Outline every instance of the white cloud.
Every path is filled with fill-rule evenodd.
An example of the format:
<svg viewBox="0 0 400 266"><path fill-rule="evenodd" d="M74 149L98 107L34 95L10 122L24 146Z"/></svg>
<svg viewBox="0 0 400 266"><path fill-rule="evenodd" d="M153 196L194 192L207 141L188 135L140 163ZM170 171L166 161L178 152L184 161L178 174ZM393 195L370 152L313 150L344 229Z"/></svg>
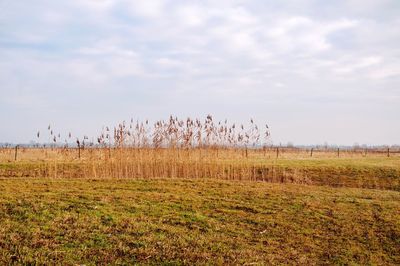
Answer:
<svg viewBox="0 0 400 266"><path fill-rule="evenodd" d="M82 98L88 99L95 93L108 93L118 89L125 94L116 101L127 102L131 99L125 95L137 95L143 105L148 104L150 110L161 91L170 97L171 105L166 105L164 111L169 113L168 108L178 108L180 101L199 108L207 108L207 112L218 112L241 116L240 109L256 115L286 119L290 125L290 114L303 109L304 116L295 119L308 119L307 116L315 116L315 120L324 123L333 117L346 115L339 110L345 102L359 107L351 110L368 110L361 102L367 102L400 111L394 104L399 94L400 72L398 44L400 40L399 27L400 21L387 6L395 6L395 1L369 1L365 5L358 0L344 3L331 2L328 9L313 1L301 0L300 4L280 2L274 3L254 0L238 1L188 1L182 2L161 0L147 1L110 0L88 1L63 1L55 2L40 0L34 5L25 1L19 2L13 1L2 20L2 31L0 35L0 79L2 96L15 98L14 88L25 88L26 100L37 91L43 92L42 102L57 92L61 99L66 93L65 88L80 92ZM328 112L326 119L320 119L314 110L310 112L305 106L313 106L317 111L323 103L337 107ZM227 104L225 108L219 109L221 101ZM122 108L123 103L114 105L115 109ZM276 109L288 111L276 115ZM111 99L104 96L103 103ZM158 104L155 109L164 110ZM281 139L291 137L289 133Z"/></svg>
<svg viewBox="0 0 400 266"><path fill-rule="evenodd" d="M161 0L137 1L131 1L127 0L129 1L124 1L124 3L128 8L131 13L133 15L151 19L158 18L162 17L164 15L163 12L167 1Z"/></svg>
<svg viewBox="0 0 400 266"><path fill-rule="evenodd" d="M101 42L93 46L89 47L83 47L78 49L77 52L80 54L84 55L103 56L112 56L131 57L138 57L137 53L131 49L127 49L119 47L116 45L112 43L108 44L106 40L105 42Z"/></svg>
<svg viewBox="0 0 400 266"><path fill-rule="evenodd" d="M370 56L368 57L360 58L355 62L349 62L342 64L339 63L339 67L334 68L334 71L340 74L354 74L355 71L370 67L381 63L382 62L382 58L377 56Z"/></svg>
<svg viewBox="0 0 400 266"><path fill-rule="evenodd" d="M173 68L182 67L184 65L181 61L165 57L163 57L156 60L156 64L162 67L169 68Z"/></svg>
<svg viewBox="0 0 400 266"><path fill-rule="evenodd" d="M327 39L328 35L336 31L351 28L356 26L357 22L353 20L343 19L335 20L327 22L321 22L312 20L311 18L299 16L293 16L295 17L290 17L278 19L276 23L273 23L269 30L266 31L266 36L274 43L277 51L289 53L295 50L307 53L315 53L327 50L331 48L331 44Z"/></svg>
<svg viewBox="0 0 400 266"><path fill-rule="evenodd" d="M107 11L113 7L119 1L113 0L75 0L72 2L76 5L89 9L94 11L101 12Z"/></svg>
<svg viewBox="0 0 400 266"><path fill-rule="evenodd" d="M382 68L378 68L371 71L369 74L371 78L376 79L396 78L399 78L400 76L400 65L398 64L389 64ZM400 96L400 92L399 94L397 98Z"/></svg>
<svg viewBox="0 0 400 266"><path fill-rule="evenodd" d="M202 26L206 23L209 16L207 10L199 6L195 5L185 5L177 8L176 12L179 19L180 24L186 26L191 27L195 27Z"/></svg>

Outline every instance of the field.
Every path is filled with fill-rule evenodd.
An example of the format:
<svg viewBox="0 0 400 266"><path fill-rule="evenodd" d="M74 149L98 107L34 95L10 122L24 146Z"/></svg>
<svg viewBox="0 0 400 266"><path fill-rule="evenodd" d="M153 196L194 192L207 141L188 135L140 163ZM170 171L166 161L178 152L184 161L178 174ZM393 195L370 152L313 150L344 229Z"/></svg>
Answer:
<svg viewBox="0 0 400 266"><path fill-rule="evenodd" d="M130 264L134 263L153 264L270 264L377 264L394 265L400 263L400 193L393 191L321 187L317 186L240 181L164 179L143 180L57 179L1 179L0 210L2 214L0 221L0 264L7 264L13 261L22 264L40 264L44 263L63 264Z"/></svg>
<svg viewBox="0 0 400 266"><path fill-rule="evenodd" d="M252 265L333 265L400 266L400 0L283 1L263 0L216 1L204 0L179 1L167 0L0 0L0 181L0 266L28 265L86 266L103 265Z"/></svg>
<svg viewBox="0 0 400 266"><path fill-rule="evenodd" d="M66 265L125 264L150 264L179 265L206 264L233 265L293 264L297 265L332 264L400 265L400 157L397 152L389 155L384 152L344 151L338 156L336 151L315 151L312 158L309 150L280 150L277 159L276 148L263 149L192 148L188 149L121 148L20 148L16 157L14 148L0 149L0 264L62 264Z"/></svg>
<svg viewBox="0 0 400 266"><path fill-rule="evenodd" d="M388 157L386 153L373 150L369 150L366 156L365 151L343 150L338 158L337 150L315 150L311 158L308 150L298 150L279 148L262 148L256 149L212 147L208 148L131 148L113 147L111 148L88 148L80 150L76 148L27 148L19 149L16 157L14 149L0 149L0 176L7 177L36 177L59 178L143 178L208 178L228 180L242 180L319 185L326 185L336 187L370 188L385 189L400 191L400 157L398 151L394 152ZM279 158L275 155L279 149Z"/></svg>

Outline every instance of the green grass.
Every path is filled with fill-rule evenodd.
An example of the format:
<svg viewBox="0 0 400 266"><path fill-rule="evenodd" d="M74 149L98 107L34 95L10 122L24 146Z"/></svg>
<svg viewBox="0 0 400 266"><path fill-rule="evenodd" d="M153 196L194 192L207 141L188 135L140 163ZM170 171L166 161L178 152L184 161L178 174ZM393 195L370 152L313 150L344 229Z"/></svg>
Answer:
<svg viewBox="0 0 400 266"><path fill-rule="evenodd" d="M206 179L154 179L150 180L114 179L32 179L2 178L0 184L0 264L60 264L67 265L84 264L88 265L103 264L162 264L166 265L219 264L352 264L375 264L400 265L400 192L396 191L353 188L338 188L289 184L276 184L256 182L222 181Z"/></svg>

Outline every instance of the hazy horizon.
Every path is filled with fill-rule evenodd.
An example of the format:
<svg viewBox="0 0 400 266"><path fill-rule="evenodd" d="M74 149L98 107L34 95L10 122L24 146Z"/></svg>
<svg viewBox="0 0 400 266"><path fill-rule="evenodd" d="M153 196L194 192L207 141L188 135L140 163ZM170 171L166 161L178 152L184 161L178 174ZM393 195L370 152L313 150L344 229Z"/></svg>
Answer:
<svg viewBox="0 0 400 266"><path fill-rule="evenodd" d="M34 4L26 0L16 1L0 1L0 122L0 143L27 143L35 138L37 130L45 132L50 123L57 133L95 136L103 126L113 126L124 120L166 119L171 115L205 119L207 114L212 114L216 121L227 119L232 122L247 123L252 117L260 126L266 123L270 126L273 144L292 142L296 145L330 144L335 145L391 145L400 144L400 27L400 2L395 0L387 1L356 0L328 2L324 1L201 1L170 1L164 0L144 1L110 0L88 1L63 1L37 0Z"/></svg>

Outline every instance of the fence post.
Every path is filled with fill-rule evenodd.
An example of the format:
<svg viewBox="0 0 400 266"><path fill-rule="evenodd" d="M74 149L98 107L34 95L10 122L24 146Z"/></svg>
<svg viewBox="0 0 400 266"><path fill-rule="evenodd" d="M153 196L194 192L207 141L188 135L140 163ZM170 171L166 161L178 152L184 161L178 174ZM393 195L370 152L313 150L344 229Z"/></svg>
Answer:
<svg viewBox="0 0 400 266"><path fill-rule="evenodd" d="M388 146L387 151L387 157L390 157L390 148Z"/></svg>
<svg viewBox="0 0 400 266"><path fill-rule="evenodd" d="M18 146L19 145L16 145L15 148L15 153L14 158L16 162L17 160Z"/></svg>
<svg viewBox="0 0 400 266"><path fill-rule="evenodd" d="M337 157L341 156L340 155L340 148L338 148L337 151Z"/></svg>
<svg viewBox="0 0 400 266"><path fill-rule="evenodd" d="M311 158L313 155L313 148L311 148L310 155Z"/></svg>
<svg viewBox="0 0 400 266"><path fill-rule="evenodd" d="M78 142L78 158L81 159L81 152L80 145Z"/></svg>
<svg viewBox="0 0 400 266"><path fill-rule="evenodd" d="M279 156L279 147L277 147L276 152L276 158L280 157Z"/></svg>

